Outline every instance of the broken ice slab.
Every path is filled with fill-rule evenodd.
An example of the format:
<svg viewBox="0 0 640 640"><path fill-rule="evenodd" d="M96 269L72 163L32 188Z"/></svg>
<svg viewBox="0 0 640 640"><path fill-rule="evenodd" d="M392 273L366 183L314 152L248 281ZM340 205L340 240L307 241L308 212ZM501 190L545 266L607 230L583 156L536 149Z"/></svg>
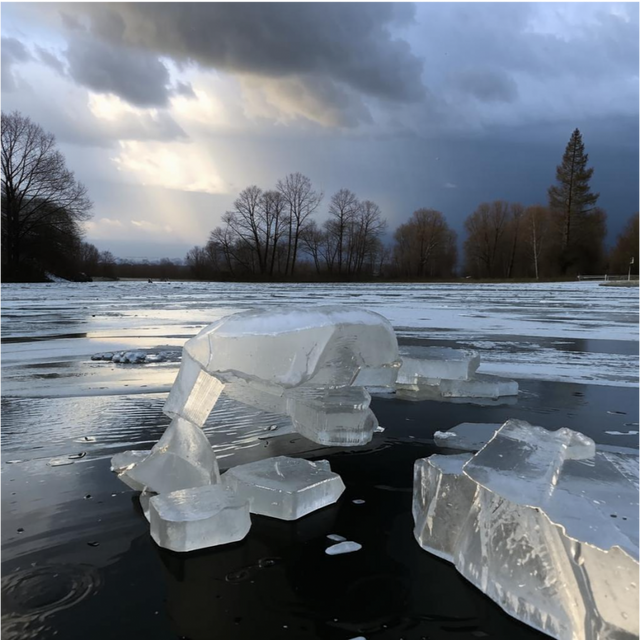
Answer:
<svg viewBox="0 0 640 640"><path fill-rule="evenodd" d="M287 413L291 418L296 431L314 442L329 446L360 446L369 443L378 424L374 414L369 408L371 397L364 387L344 387L336 389L299 387L285 392L287 403Z"/></svg>
<svg viewBox="0 0 640 640"><path fill-rule="evenodd" d="M315 385L343 386L351 384L362 367L376 368L384 367L398 361L397 339L390 323L382 316L373 312L352 307L335 305L304 308L274 307L246 311L225 317L207 327L185 344L184 351L207 371L226 381L228 375L289 388L313 381Z"/></svg>
<svg viewBox="0 0 640 640"><path fill-rule="evenodd" d="M638 637L638 469L637 458L594 450L592 441L581 434L565 429L553 432L511 420L469 461L440 470L442 455L417 462L414 490L415 536L421 546L448 559L452 559L458 571L514 617L561 640ZM468 495L469 482L474 489L468 510L450 508L451 496ZM448 528L450 536L435 535ZM435 527L437 513L441 522Z"/></svg>
<svg viewBox="0 0 640 640"><path fill-rule="evenodd" d="M294 520L336 502L346 488L339 475L331 471L329 463L324 460L313 462L300 458L279 456L231 468L222 475L222 481L225 486L232 490L240 497L249 501L251 512L284 520Z"/></svg>
<svg viewBox="0 0 640 640"><path fill-rule="evenodd" d="M402 362L398 360L390 364L377 367L362 367L357 373L352 385L364 387L370 391L389 393L394 391L399 371Z"/></svg>
<svg viewBox="0 0 640 640"><path fill-rule="evenodd" d="M190 357L185 348L178 374L171 389L169 396L163 408L164 413L173 418L179 417L189 421L194 424L201 427L206 420L225 386L222 382L205 371L202 364Z"/></svg>
<svg viewBox="0 0 640 640"><path fill-rule="evenodd" d="M456 541L461 527L470 509L477 485L462 474L462 467L472 458L470 453L455 455L433 455L428 458L417 460L414 467L414 492L412 509L415 524L414 535L422 548L448 561L452 561Z"/></svg>
<svg viewBox="0 0 640 640"><path fill-rule="evenodd" d="M401 351L402 364L398 374L398 383L405 385L419 385L423 380L425 384L433 384L442 379L455 380L467 380L474 375L480 365L480 356L476 351L439 347L403 347Z"/></svg>
<svg viewBox="0 0 640 640"><path fill-rule="evenodd" d="M149 502L149 515L151 536L159 546L178 552L186 552L220 545L242 540L247 534L251 525L248 502L220 485L205 485L163 494L152 497Z"/></svg>
<svg viewBox="0 0 640 640"><path fill-rule="evenodd" d="M506 396L516 396L518 393L518 383L514 381L494 376L477 374L469 380L453 380L445 379L441 380L438 387L442 397L495 398Z"/></svg>
<svg viewBox="0 0 640 640"><path fill-rule="evenodd" d="M205 434L200 428L181 418L175 418L156 445L151 450L148 456L123 469L118 476L126 484L135 490L146 490L158 493L164 493L192 487L217 483L220 477L217 460ZM112 461L112 467L116 469L116 464L122 464L121 460ZM125 452L130 455L135 452Z"/></svg>

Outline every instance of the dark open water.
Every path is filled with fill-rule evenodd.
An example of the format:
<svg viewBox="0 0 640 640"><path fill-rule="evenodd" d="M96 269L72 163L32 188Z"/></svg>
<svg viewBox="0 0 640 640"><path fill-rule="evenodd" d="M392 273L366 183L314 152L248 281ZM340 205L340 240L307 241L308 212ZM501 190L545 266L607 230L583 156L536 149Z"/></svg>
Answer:
<svg viewBox="0 0 640 640"><path fill-rule="evenodd" d="M604 430L630 430L622 425L638 421L637 390L531 381L523 383L518 404L484 406L375 397L372 407L385 429L368 448L353 450L314 450L299 436L287 435L259 442L258 446L241 448L225 461L238 463L283 452L330 460L332 468L342 476L348 489L338 503L291 524L255 515L249 536L240 543L189 554L176 554L158 548L150 537L135 496L109 472L108 454L123 449L94 431L96 442L43 444L47 457L23 462L11 461L12 438L27 439L29 412L45 417L36 400L20 408L4 438L2 498L3 582L2 617L4 638L214 638L338 638L421 639L533 638L543 636L514 620L458 575L450 565L420 549L412 536L411 498L413 462L440 450L432 442L432 432L466 421L500 422L512 416L554 429L563 426L581 430L602 442L623 445L630 439L604 435ZM144 449L161 435L165 420L161 415L162 395L146 397L143 406L147 422L136 434ZM360 552L331 557L324 554L329 533L338 533L363 545ZM88 454L71 465L51 468L46 464L51 446ZM142 414L131 407L129 426ZM16 409L6 400L3 419ZM126 401L117 414L126 417ZM72 437L80 427L69 425Z"/></svg>

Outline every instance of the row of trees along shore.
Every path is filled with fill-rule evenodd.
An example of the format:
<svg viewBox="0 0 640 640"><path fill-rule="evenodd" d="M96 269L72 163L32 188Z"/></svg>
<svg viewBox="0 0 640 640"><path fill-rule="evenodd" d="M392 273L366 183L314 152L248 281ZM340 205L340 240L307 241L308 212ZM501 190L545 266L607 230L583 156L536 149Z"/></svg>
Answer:
<svg viewBox="0 0 640 640"><path fill-rule="evenodd" d="M499 200L481 204L464 221L463 255L459 261L457 236L442 212L429 208L418 209L391 233L379 205L344 188L326 198L304 174L291 173L267 191L253 185L244 189L204 245L191 248L184 261L125 262L83 240L83 222L90 219L92 204L83 185L69 171L52 135L18 112L2 116L2 281L38 281L48 273L75 280L128 277L133 278L283 280L451 279L459 276L483 279L540 278L549 279L602 273L625 274L633 257L632 273L637 274L638 214L633 215L611 251L605 251L606 213L596 205L600 195L590 190L592 173L579 130L574 131L556 171L556 182L548 189L548 204L529 206Z"/></svg>
<svg viewBox="0 0 640 640"><path fill-rule="evenodd" d="M388 226L379 206L370 200L361 200L349 189L341 189L330 197L325 221L320 225L312 216L320 211L323 195L314 189L309 178L296 172L279 181L274 189L265 191L252 185L240 193L232 209L223 216L222 225L212 230L207 244L190 249L186 260L194 277L200 279L315 279L368 279L372 278L423 279L453 278L458 274L479 279L549 279L610 272L624 274L638 251L638 214L632 217L611 252L605 250L606 213L596 205L600 195L591 191L590 182L594 169L587 166L588 158L580 132L575 129L556 172L556 183L548 189L548 204L525 207L521 204L499 200L481 204L464 221L465 236L461 265L458 264L456 233L449 226L442 212L422 207L394 231L392 244L384 243ZM635 259L632 273L638 273Z"/></svg>

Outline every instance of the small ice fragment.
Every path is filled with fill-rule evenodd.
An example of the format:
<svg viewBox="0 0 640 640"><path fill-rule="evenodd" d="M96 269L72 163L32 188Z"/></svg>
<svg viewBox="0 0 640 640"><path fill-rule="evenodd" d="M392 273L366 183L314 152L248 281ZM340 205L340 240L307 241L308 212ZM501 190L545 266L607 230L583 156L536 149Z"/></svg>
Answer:
<svg viewBox="0 0 640 640"><path fill-rule="evenodd" d="M324 550L327 555L339 555L354 552L359 550L363 547L359 543L351 541L344 541L337 544L331 546Z"/></svg>
<svg viewBox="0 0 640 640"><path fill-rule="evenodd" d="M86 452L80 452L80 453L68 455L69 459L73 460L80 459L84 458L86 456Z"/></svg>
<svg viewBox="0 0 640 640"><path fill-rule="evenodd" d="M374 432L375 433L381 433L385 431L385 428L379 425L379 424L375 427Z"/></svg>
<svg viewBox="0 0 640 640"><path fill-rule="evenodd" d="M326 537L331 540L335 542L341 542L346 541L346 538L340 535L336 534L328 534Z"/></svg>
<svg viewBox="0 0 640 640"><path fill-rule="evenodd" d="M616 431L605 431L606 434L613 435L623 436L632 435L637 435L640 433L637 431L630 431L626 432Z"/></svg>
<svg viewBox="0 0 640 640"><path fill-rule="evenodd" d="M476 351L438 347L418 347L408 348L404 347L401 352L402 362L398 376L398 384L413 385L420 384L424 381L427 384L443 379L452 380L468 380L474 375L480 364L480 357Z"/></svg>
<svg viewBox="0 0 640 640"><path fill-rule="evenodd" d="M73 460L66 458L58 458L56 459L51 459L47 464L52 467L62 466L69 465L74 463Z"/></svg>
<svg viewBox="0 0 640 640"><path fill-rule="evenodd" d="M332 389L324 387L314 388L301 387L284 393L287 400L287 412L291 417L295 430L305 437L317 443L329 446L361 446L370 442L374 431L378 424L374 414L369 408L371 397L364 387L343 387Z"/></svg>
<svg viewBox="0 0 640 640"><path fill-rule="evenodd" d="M248 502L220 485L206 485L159 495L152 497L149 502L149 515L151 536L159 546L178 552L186 552L225 544L241 540L247 535L251 525Z"/></svg>
<svg viewBox="0 0 640 640"><path fill-rule="evenodd" d="M365 504L365 500L361 499L355 499L351 501L353 502L351 503L358 505Z"/></svg>
<svg viewBox="0 0 640 640"><path fill-rule="evenodd" d="M469 380L453 380L445 379L441 380L438 386L440 392L443 397L491 398L496 398L504 396L514 396L518 394L518 383L514 381L509 380L495 376L477 374Z"/></svg>
<svg viewBox="0 0 640 640"><path fill-rule="evenodd" d="M328 462L323 460L313 462L300 458L280 456L234 467L222 474L222 482L240 497L249 501L251 512L285 520L295 520L307 514L336 502L345 489L344 484L339 476L331 471Z"/></svg>
<svg viewBox="0 0 640 640"><path fill-rule="evenodd" d="M219 472L216 457L203 430L185 420L176 417L156 445L151 450L150 455L119 474L120 479L136 491L146 489L158 493L164 493L219 482Z"/></svg>
<svg viewBox="0 0 640 640"><path fill-rule="evenodd" d="M83 437L76 439L75 442L96 442L96 437L92 436L83 436Z"/></svg>
<svg viewBox="0 0 640 640"><path fill-rule="evenodd" d="M125 451L114 455L111 459L111 470L117 474L119 474L149 456L151 450L131 450L129 451Z"/></svg>

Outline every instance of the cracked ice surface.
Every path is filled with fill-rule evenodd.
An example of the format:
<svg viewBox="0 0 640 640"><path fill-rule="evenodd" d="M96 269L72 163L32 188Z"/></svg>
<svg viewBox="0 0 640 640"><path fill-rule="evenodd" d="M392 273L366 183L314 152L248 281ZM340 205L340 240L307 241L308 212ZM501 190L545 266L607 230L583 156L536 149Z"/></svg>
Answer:
<svg viewBox="0 0 640 640"><path fill-rule="evenodd" d="M508 421L476 455L436 456L416 461L413 508L416 540L426 549L454 563L458 571L513 616L561 640L637 637L638 633L638 458L606 451L595 451L591 440L566 428L553 433L518 421Z"/></svg>
<svg viewBox="0 0 640 640"><path fill-rule="evenodd" d="M222 483L240 497L249 501L251 512L284 520L295 520L337 501L345 489L344 483L338 474L331 471L329 462L323 460L312 462L304 459L279 456L255 462L237 466L225 472L222 477Z"/></svg>

